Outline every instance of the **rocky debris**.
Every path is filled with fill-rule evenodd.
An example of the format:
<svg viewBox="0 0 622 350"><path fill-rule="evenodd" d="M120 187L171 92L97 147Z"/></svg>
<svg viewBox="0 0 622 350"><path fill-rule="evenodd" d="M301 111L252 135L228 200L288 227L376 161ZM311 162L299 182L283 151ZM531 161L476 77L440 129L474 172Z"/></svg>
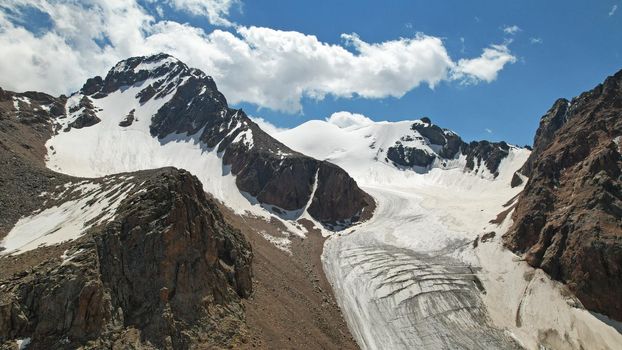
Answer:
<svg viewBox="0 0 622 350"><path fill-rule="evenodd" d="M484 165L494 177L498 176L498 167L502 160L509 154L510 146L504 142L474 141L467 144L455 133L447 129L443 129L432 123L429 118L425 117L411 125L411 130L416 131L415 135L406 135L396 142L394 146L387 148L387 159L400 167L413 167L428 168L438 161L444 166L447 160L455 159L459 155L465 156L466 160L465 171L477 171ZM429 147L433 152L421 148L421 144ZM413 140L415 144L411 146Z"/></svg>
<svg viewBox="0 0 622 350"><path fill-rule="evenodd" d="M251 121L243 111L229 108L225 97L219 92L213 79L199 70L192 69L171 56L161 54L147 57L135 57L119 62L107 75L105 79L93 78L88 80L80 92L99 98L125 86L140 84L146 85L137 95L141 103L173 93L171 98L157 112L151 121L150 131L153 136L161 139L173 133L193 135L205 144L209 150L218 146L217 152L222 153L224 165L230 165L232 174L236 175L236 183L239 189L257 199L260 203L275 206L277 210L300 210L312 199L311 213L324 224L335 225L347 222L353 223L363 217L363 212L369 213L373 212L374 202L342 169L308 157L290 149L267 134ZM313 194L313 188L328 188L324 181L331 183L331 191L323 190ZM131 123L127 117L122 126ZM339 182L334 179L344 179Z"/></svg>
<svg viewBox="0 0 622 350"><path fill-rule="evenodd" d="M67 124L67 127L62 131L66 132L70 131L72 128L79 129L97 124L101 121L96 115L95 108L91 100L87 96L83 96L80 100L78 104L69 108L69 113L75 113L81 111L77 118L71 122Z"/></svg>
<svg viewBox="0 0 622 350"><path fill-rule="evenodd" d="M522 253L529 264L544 269L552 278L565 282L586 308L622 321L622 204L622 158L619 147L615 141L622 133L622 70L592 90L575 98L569 103L565 100L558 100L542 119L534 143L534 152L521 171L530 176L520 197L513 216L514 224L504 237L505 245L518 253Z"/></svg>
<svg viewBox="0 0 622 350"><path fill-rule="evenodd" d="M135 109L132 109L124 119L120 123L119 121L119 126L123 127L127 127L131 125L134 121L135 119L134 112L135 114Z"/></svg>
<svg viewBox="0 0 622 350"><path fill-rule="evenodd" d="M278 221L267 222L261 218L237 215L225 206L221 204L221 210L227 222L240 229L250 242L253 248L253 296L244 300L250 342L240 345L239 349L358 349L334 298L331 286L326 279L322 265L321 257L325 239L319 231L310 221L303 219L297 222L307 227L308 233L305 238L291 237L291 255L281 250L264 238L266 235L280 237L286 228Z"/></svg>
<svg viewBox="0 0 622 350"><path fill-rule="evenodd" d="M48 171L44 168L44 158L47 151L44 144L53 132L51 120L64 113L65 97L55 98L51 96L39 93L14 93L0 89L0 209L0 240L8 232L22 215L28 214L41 207L44 200L39 194L67 181L66 176Z"/></svg>

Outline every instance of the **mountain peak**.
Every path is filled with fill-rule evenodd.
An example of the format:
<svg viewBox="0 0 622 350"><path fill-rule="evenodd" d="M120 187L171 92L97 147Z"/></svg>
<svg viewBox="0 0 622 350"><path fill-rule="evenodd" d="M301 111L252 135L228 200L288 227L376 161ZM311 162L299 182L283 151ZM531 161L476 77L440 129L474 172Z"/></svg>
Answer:
<svg viewBox="0 0 622 350"><path fill-rule="evenodd" d="M158 92L168 92L185 82L191 78L199 80L210 90L217 90L216 86L212 78L200 70L188 67L186 64L173 56L165 53L159 53L151 55L131 57L120 61L109 70L105 78L98 76L88 79L81 89L80 93L96 98L102 98L115 91L137 85L146 85L145 96L149 96L149 98L144 98L143 103ZM151 81L146 84L147 79Z"/></svg>

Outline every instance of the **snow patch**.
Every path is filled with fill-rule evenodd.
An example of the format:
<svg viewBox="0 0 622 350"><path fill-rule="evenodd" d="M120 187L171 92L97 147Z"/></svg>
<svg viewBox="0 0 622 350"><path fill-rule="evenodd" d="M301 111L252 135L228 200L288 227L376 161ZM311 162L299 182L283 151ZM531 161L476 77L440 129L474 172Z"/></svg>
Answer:
<svg viewBox="0 0 622 350"><path fill-rule="evenodd" d="M17 255L37 248L41 246L47 246L75 239L84 233L87 229L106 222L113 218L117 207L135 185L122 182L105 191L100 185L93 186L81 185L77 188L82 194L79 198L66 201L58 206L45 209L30 216L22 217L8 234L0 243L0 247L4 248L0 255Z"/></svg>

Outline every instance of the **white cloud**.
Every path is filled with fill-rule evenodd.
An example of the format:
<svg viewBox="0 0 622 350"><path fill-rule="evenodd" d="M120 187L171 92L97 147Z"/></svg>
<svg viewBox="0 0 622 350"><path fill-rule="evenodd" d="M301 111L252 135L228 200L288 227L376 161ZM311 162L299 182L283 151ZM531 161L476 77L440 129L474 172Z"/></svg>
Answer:
<svg viewBox="0 0 622 350"><path fill-rule="evenodd" d="M493 132L491 129L487 128L484 129L487 133L492 134Z"/></svg>
<svg viewBox="0 0 622 350"><path fill-rule="evenodd" d="M460 80L466 84L473 84L481 81L490 82L496 79L499 71L508 63L515 63L517 59L510 52L506 45L492 45L488 48L484 49L483 53L480 57L472 59L460 59L453 71L453 77Z"/></svg>
<svg viewBox="0 0 622 350"><path fill-rule="evenodd" d="M264 131L268 134L270 135L274 135L287 130L289 129L285 128L279 127L261 117L253 116L249 116L250 119L254 122Z"/></svg>
<svg viewBox="0 0 622 350"><path fill-rule="evenodd" d="M509 35L513 35L521 31L521 28L516 25L511 25L513 26L506 26L502 28L503 32Z"/></svg>
<svg viewBox="0 0 622 350"><path fill-rule="evenodd" d="M530 43L533 44L542 44L543 42L543 40L541 38L537 37L533 37L531 38L530 39Z"/></svg>
<svg viewBox="0 0 622 350"><path fill-rule="evenodd" d="M71 0L7 0L0 5L0 10L33 6L49 14L53 22L52 28L42 35L36 35L13 23L6 15L7 11L0 12L0 86L14 90L39 90L57 94L76 91L88 77L105 74L117 61L131 56L167 52L214 77L220 89L231 103L247 102L271 109L289 112L300 112L302 97L320 100L327 95L344 98L356 96L368 98L400 97L422 84L433 88L442 81L458 80L467 83L492 82L505 64L516 61L506 44L487 47L480 58L452 60L441 39L423 34L377 43L368 43L354 34L342 34L343 44L330 44L319 40L315 36L293 31L282 31L269 28L236 26L229 31L217 30L206 34L202 28L163 19L156 19L134 0L86 0L79 2Z"/></svg>
<svg viewBox="0 0 622 350"><path fill-rule="evenodd" d="M227 19L233 6L241 6L240 0L168 0L168 3L174 8L185 11L192 14L207 17L211 24L222 26L230 26L235 25Z"/></svg>
<svg viewBox="0 0 622 350"><path fill-rule="evenodd" d="M361 114L344 111L339 111L341 112L336 112L326 119L327 122L335 125L341 128L345 128L353 126L359 127L368 125L373 123L373 120Z"/></svg>
<svg viewBox="0 0 622 350"><path fill-rule="evenodd" d="M618 8L618 6L616 3L611 9L608 14L608 16L613 16L616 12Z"/></svg>

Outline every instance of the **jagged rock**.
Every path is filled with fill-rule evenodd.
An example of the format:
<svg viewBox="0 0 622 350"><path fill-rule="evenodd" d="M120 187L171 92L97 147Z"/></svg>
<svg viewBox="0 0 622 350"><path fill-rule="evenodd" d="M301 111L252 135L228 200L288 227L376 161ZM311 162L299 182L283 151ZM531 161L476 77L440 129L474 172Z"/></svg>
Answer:
<svg viewBox="0 0 622 350"><path fill-rule="evenodd" d="M125 118L125 119L120 122L119 121L119 126L123 127L127 127L131 125L134 121L135 117L134 115L135 109L132 109Z"/></svg>
<svg viewBox="0 0 622 350"><path fill-rule="evenodd" d="M131 329L140 331L140 341L145 347L186 349L201 344L223 346L230 343L243 328L244 314L239 300L252 292L251 250L241 233L226 224L215 203L206 197L198 180L185 171L171 168L137 173L126 181L133 181L136 185L117 210L114 220L103 226L94 228L70 245L65 254L72 257L68 261L52 257L28 273L17 274L7 280L0 281L4 289L0 307L0 343L13 339L31 337L31 349L72 349L85 344L98 344L107 348ZM9 263L11 257L0 257L0 265Z"/></svg>
<svg viewBox="0 0 622 350"><path fill-rule="evenodd" d="M397 143L395 147L388 148L387 153L387 158L392 161L399 166L408 167L418 166L419 167L427 167L431 165L437 157L428 153L424 150L418 148L412 147L404 147L401 143Z"/></svg>
<svg viewBox="0 0 622 350"><path fill-rule="evenodd" d="M474 141L468 144L463 141L458 135L451 131L433 124L429 118L425 117L411 125L411 130L416 132L415 136L405 135L392 146L387 149L386 159L401 167L410 167L429 168L438 160L440 164L444 164L449 160L455 159L460 153L466 157L465 171L477 171L484 165L494 177L498 176L498 167L502 160L509 154L510 146L504 142ZM423 149L422 145L429 147L433 153Z"/></svg>
<svg viewBox="0 0 622 350"><path fill-rule="evenodd" d="M99 76L95 76L95 77L87 79L86 83L85 83L80 91L82 94L87 95L92 95L100 91L103 85L103 79Z"/></svg>
<svg viewBox="0 0 622 350"><path fill-rule="evenodd" d="M482 161L484 164L495 177L498 176L498 168L501 162L509 153L509 145L503 141L499 142L479 141L473 141L467 145L463 145L461 149L463 155L466 155L467 159L466 169L475 170L477 161L477 167L480 168Z"/></svg>
<svg viewBox="0 0 622 350"><path fill-rule="evenodd" d="M542 119L534 143L534 152L520 172L530 177L520 197L513 216L514 224L504 237L505 245L519 253L523 253L528 263L535 267L540 267L554 278L566 283L586 308L622 321L622 203L622 158L619 147L615 141L622 133L622 70L592 90L583 94L569 102L562 99L557 101Z"/></svg>
<svg viewBox="0 0 622 350"><path fill-rule="evenodd" d="M530 177L531 175L533 164L539 156L553 141L557 131L567 122L570 103L567 99L562 99L557 100L551 108L545 115L541 117L540 125L536 132L534 140L533 150L528 159L521 169L520 172L524 175Z"/></svg>
<svg viewBox="0 0 622 350"><path fill-rule="evenodd" d="M524 181L523 180L520 175L516 172L515 172L512 177L511 182L510 184L512 188L517 187L523 184Z"/></svg>
<svg viewBox="0 0 622 350"><path fill-rule="evenodd" d="M67 132L73 128L77 129L92 126L102 121L97 116L92 102L87 96L83 96L80 100L78 105L69 108L69 113L74 113L82 109L82 111L77 118L68 124L64 131Z"/></svg>

